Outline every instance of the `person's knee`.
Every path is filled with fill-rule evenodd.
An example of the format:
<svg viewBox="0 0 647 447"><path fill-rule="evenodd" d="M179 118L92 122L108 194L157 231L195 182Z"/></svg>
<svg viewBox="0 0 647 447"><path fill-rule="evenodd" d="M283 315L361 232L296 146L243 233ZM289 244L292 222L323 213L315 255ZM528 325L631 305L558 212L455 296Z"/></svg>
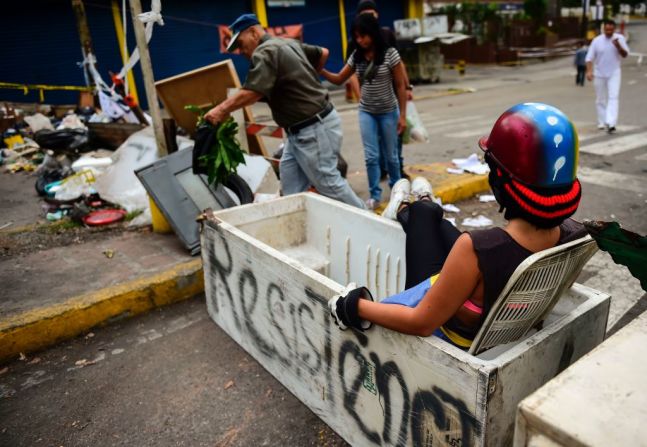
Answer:
<svg viewBox="0 0 647 447"><path fill-rule="evenodd" d="M444 212L441 206L434 202L430 200L420 200L415 202L410 205L410 215L409 219L427 218L435 221L439 221L443 218Z"/></svg>

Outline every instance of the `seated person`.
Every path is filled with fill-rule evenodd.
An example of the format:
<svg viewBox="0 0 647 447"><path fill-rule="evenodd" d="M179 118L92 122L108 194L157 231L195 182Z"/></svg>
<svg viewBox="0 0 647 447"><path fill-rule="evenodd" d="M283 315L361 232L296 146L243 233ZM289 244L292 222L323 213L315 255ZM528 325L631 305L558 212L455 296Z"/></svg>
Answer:
<svg viewBox="0 0 647 447"><path fill-rule="evenodd" d="M581 196L581 187L576 175L579 145L576 130L568 118L559 110L549 105L538 103L524 103L512 107L497 120L489 136L480 139L479 144L490 168L489 183L507 222L505 227L461 233L443 217L443 209L432 200L432 188L424 178L416 178L411 185L405 178L394 185L384 216L397 217L406 234L406 291L375 303L368 289L349 287L344 295L331 298L329 305L334 321L342 328L368 329L372 323L403 333L422 336L434 334L463 349L467 350L496 300L519 263L534 253L583 237L587 233L582 225L570 218L577 210Z"/></svg>

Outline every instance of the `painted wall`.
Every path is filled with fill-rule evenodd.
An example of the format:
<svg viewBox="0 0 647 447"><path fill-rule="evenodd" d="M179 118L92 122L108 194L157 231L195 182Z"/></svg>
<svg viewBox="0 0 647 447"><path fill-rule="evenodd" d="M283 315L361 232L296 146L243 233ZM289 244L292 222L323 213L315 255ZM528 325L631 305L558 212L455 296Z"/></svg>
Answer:
<svg viewBox="0 0 647 447"><path fill-rule="evenodd" d="M5 43L0 68L0 82L33 83L59 85L84 85L83 71L76 64L82 60L80 44L70 0L31 0L27 2L8 2L3 7L0 40ZM223 60L230 56L219 53L217 24L230 24L239 15L252 10L251 1L163 0L162 7L165 25L161 27L156 26L150 46L155 78L160 79ZM341 45L338 2L334 0L306 0L306 7L283 8L266 8L270 26L303 23L304 37L308 43L325 46L332 50L327 68L338 70L343 64ZM109 78L108 70L117 71L122 67L112 14L110 0L84 0L86 13L100 72L106 82ZM390 1L382 0L379 4L382 24L392 26L393 20L403 17L405 0ZM38 92L31 92L25 96L21 91L0 89L0 100L34 102L38 100ZM76 103L78 92L45 92L45 100L49 103ZM232 56L241 81L245 78L249 63L241 56ZM355 13L357 0L345 0L348 28ZM135 74L140 99L145 107L145 98L140 69L136 66ZM128 42L131 50L136 46L129 14L128 17ZM150 1L142 0L143 11L149 10Z"/></svg>

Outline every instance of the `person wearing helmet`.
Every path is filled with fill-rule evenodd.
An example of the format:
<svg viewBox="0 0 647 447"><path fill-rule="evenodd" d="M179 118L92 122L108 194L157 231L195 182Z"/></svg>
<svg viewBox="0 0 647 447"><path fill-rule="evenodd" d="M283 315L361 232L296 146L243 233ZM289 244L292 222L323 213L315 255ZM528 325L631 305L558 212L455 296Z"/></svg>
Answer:
<svg viewBox="0 0 647 447"><path fill-rule="evenodd" d="M375 303L367 288L350 285L344 294L329 299L329 305L334 321L343 329L350 327L364 331L373 323L404 333L423 336L435 335L463 349L468 349L494 303L517 266L531 254L580 238L586 234L584 226L569 218L576 212L581 196L581 185L576 176L579 150L577 132L570 120L558 108L542 103L525 103L514 106L500 116L489 135L478 140L490 168L489 181L507 224L503 227L461 233L443 218L443 210L433 199L431 187L424 179L417 178L410 184L404 179L394 186L389 206L397 209L397 217L406 234L406 291Z"/></svg>

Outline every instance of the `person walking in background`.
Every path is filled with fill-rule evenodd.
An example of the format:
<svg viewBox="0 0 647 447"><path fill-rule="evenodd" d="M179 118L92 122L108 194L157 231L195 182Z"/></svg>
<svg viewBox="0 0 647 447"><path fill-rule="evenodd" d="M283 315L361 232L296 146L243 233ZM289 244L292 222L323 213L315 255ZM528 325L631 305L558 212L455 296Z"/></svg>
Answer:
<svg viewBox="0 0 647 447"><path fill-rule="evenodd" d="M598 125L599 129L606 129L609 134L615 132L617 123L619 104L619 95L621 79L621 59L627 56L629 52L629 48L623 35L615 32L615 21L605 19L603 28L604 32L593 39L586 55L586 77L589 82L593 81L596 92L596 101Z"/></svg>
<svg viewBox="0 0 647 447"><path fill-rule="evenodd" d="M330 82L340 85L347 81L356 71L359 76L361 87L361 98L359 108L359 119L361 135L364 149L370 196L366 203L369 209L376 209L381 200L379 156L379 137L384 141L389 181L391 188L400 178L400 164L397 151L398 134L402 133L406 126L406 76L404 66L396 49L391 47L387 48L376 18L369 14L360 14L355 19L351 31L357 43L357 48L349 57L346 64L339 73L332 73L322 69L321 74ZM392 87L395 82L397 95Z"/></svg>
<svg viewBox="0 0 647 447"><path fill-rule="evenodd" d="M321 83L317 72L323 68L329 53L327 49L301 43L291 39L272 37L266 33L254 14L243 14L230 27L233 35L227 50L239 48L241 53L250 60L250 68L244 85L238 92L207 112L205 118L212 123L222 122L233 111L253 104L262 99L266 99L276 123L286 130L287 140L279 165L282 193L286 195L302 192L314 186L320 194L363 209L364 204L341 175L337 167L342 141L342 131L340 118L329 100L327 91Z"/></svg>
<svg viewBox="0 0 647 447"><path fill-rule="evenodd" d="M575 53L574 64L577 70L576 79L576 85L583 86L585 82L586 64L586 60L587 48L584 43L580 42L578 48Z"/></svg>

